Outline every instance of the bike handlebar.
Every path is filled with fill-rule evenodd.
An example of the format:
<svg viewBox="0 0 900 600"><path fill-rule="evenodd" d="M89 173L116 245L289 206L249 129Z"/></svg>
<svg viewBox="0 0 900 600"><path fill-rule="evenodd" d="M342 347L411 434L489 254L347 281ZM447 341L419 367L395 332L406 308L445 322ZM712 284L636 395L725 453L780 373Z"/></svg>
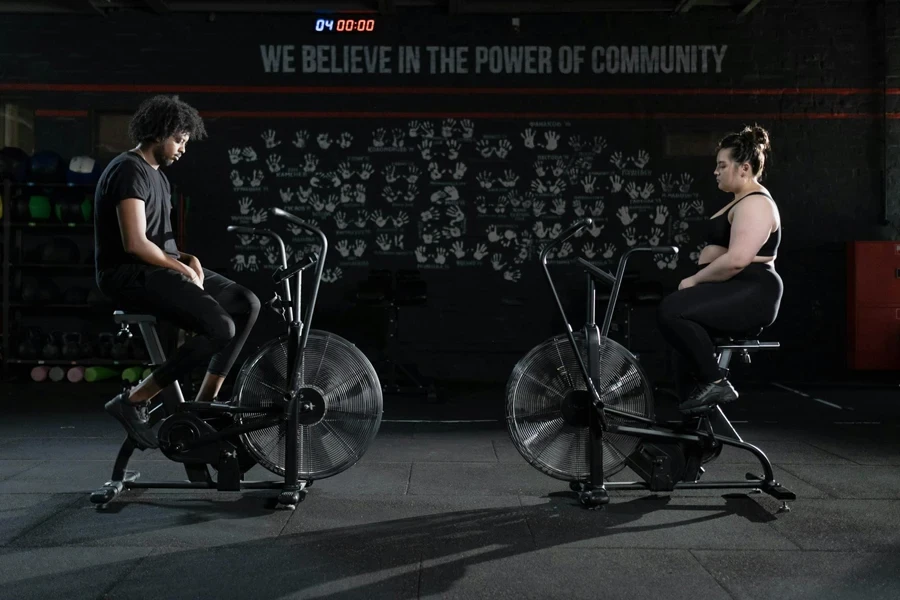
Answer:
<svg viewBox="0 0 900 600"><path fill-rule="evenodd" d="M294 215L276 207L270 209L271 214L280 217L317 236L321 244L321 249L317 260L313 290L308 303L301 333L301 348L305 348L311 326L312 316L314 312L323 272L328 246L327 238L323 232L316 227L305 222ZM301 277L299 274L301 269L297 270L297 292L295 296L295 305L299 310L300 286ZM300 266L304 260L301 259L296 266ZM295 318L300 317L296 311Z"/></svg>
<svg viewBox="0 0 900 600"><path fill-rule="evenodd" d="M282 239L276 232L266 229L260 229L249 227L231 225L227 226L227 231L241 234L258 236L261 237L270 237L274 239L279 246L282 263L282 267L287 267L287 262L286 249Z"/></svg>
<svg viewBox="0 0 900 600"><path fill-rule="evenodd" d="M323 247L327 247L327 241L326 237L322 231L316 227L300 219L294 215L276 207L271 209L270 210L271 214L285 219L291 222L297 226L307 230L317 236L322 241Z"/></svg>
<svg viewBox="0 0 900 600"><path fill-rule="evenodd" d="M557 239L547 244L542 251L540 257L542 264L546 265L546 260L550 250L554 247L563 243L582 229L593 224L593 220L590 218L584 218L574 224L559 235Z"/></svg>

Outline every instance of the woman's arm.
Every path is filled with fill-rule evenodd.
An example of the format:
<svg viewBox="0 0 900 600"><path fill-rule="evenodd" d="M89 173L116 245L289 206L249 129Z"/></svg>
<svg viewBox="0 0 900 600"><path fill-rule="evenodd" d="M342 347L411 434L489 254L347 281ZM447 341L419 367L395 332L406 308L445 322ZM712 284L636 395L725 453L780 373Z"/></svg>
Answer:
<svg viewBox="0 0 900 600"><path fill-rule="evenodd" d="M717 245L710 244L703 248L698 259L698 266L704 266L707 264L712 262L727 251L727 248Z"/></svg>
<svg viewBox="0 0 900 600"><path fill-rule="evenodd" d="M725 281L736 275L750 264L770 235L775 222L774 210L768 198L759 196L745 199L735 207L728 249L691 277L694 283Z"/></svg>

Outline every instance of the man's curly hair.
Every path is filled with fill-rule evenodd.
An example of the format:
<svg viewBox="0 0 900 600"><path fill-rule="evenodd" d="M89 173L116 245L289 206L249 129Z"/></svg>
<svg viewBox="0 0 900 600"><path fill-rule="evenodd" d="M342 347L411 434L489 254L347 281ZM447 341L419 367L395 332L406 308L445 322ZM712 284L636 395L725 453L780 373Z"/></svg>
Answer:
<svg viewBox="0 0 900 600"><path fill-rule="evenodd" d="M139 144L147 142L161 141L171 136L181 133L188 133L193 141L206 137L205 125L197 110L176 96L157 95L146 100L141 103L132 118L129 125L129 135L134 143Z"/></svg>

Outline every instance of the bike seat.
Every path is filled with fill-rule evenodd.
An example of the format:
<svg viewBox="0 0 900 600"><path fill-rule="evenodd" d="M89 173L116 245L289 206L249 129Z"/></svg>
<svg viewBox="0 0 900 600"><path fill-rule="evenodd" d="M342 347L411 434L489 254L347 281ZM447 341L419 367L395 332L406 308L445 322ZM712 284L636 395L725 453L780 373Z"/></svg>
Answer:
<svg viewBox="0 0 900 600"><path fill-rule="evenodd" d="M755 350L780 347L780 343L776 341L760 341L759 338L762 332L766 328L758 328L742 333L733 333L711 332L713 343L717 350Z"/></svg>

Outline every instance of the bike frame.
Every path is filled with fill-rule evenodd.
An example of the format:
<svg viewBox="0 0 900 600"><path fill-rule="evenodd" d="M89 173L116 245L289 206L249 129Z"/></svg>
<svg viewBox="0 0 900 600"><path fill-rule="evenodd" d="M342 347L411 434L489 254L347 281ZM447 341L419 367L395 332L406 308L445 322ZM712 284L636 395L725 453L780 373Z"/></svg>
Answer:
<svg viewBox="0 0 900 600"><path fill-rule="evenodd" d="M602 441L604 433L616 433L637 437L650 442L672 443L683 442L706 447L716 442L747 450L756 456L764 470L763 477L747 473L747 481L733 482L676 482L672 489L689 488L719 489L760 488L779 499L795 499L793 493L783 489L775 480L770 461L759 448L742 440L718 406L711 413L732 436L714 434L708 417L702 417L695 432L682 431L657 423L654 418L632 415L605 406L597 389L600 375L596 368L599 363L599 350L603 339L607 339L629 257L639 252L670 254L677 253L679 248L672 246L630 248L620 259L615 277L581 258L577 259L587 271L587 308L584 349L590 364L585 364L547 265L547 259L551 250L573 236L580 230L592 224L592 219L586 218L573 225L542 250L540 259L552 293L564 322L568 339L590 393L596 410L590 411L589 426L591 443L589 449L590 477L584 489L590 491L597 490L604 494L607 487L613 489L649 489L648 482L605 482ZM612 289L602 325L599 329L596 323L596 279L610 284ZM607 423L606 415L622 417L645 427Z"/></svg>
<svg viewBox="0 0 900 600"><path fill-rule="evenodd" d="M299 426L299 414L307 406L302 401L302 393L298 393L302 380L303 357L322 276L328 245L327 238L321 230L278 208L269 211L275 216L285 219L315 235L321 245L321 253L318 258L313 290L304 318L300 319L302 296L302 270L309 266L307 256L299 259L293 268L288 267L285 245L281 237L271 230L229 226L227 231L275 239L280 251L281 266L272 277L283 286L286 301L290 303L285 314L288 327L288 364L291 368L283 405L265 409L240 407L202 402L185 402L176 382L174 393L164 393L163 402L152 408L150 415L150 426L171 415L181 412L202 412L208 415L266 414L237 425L199 436L196 440L184 446L185 451L213 444L231 437L264 429L287 420L288 431L296 431ZM129 437L121 448L114 465L112 481L127 482L127 488L205 488L209 486L209 475L205 465L184 463L190 483L147 483L134 481L128 477L127 465L135 448ZM285 481L276 484L288 491L296 491L304 487L298 482L297 461L297 435L288 435L286 439ZM277 487L275 482L244 482L242 486L249 489ZM161 357L151 357L156 364L162 363Z"/></svg>
<svg viewBox="0 0 900 600"><path fill-rule="evenodd" d="M321 246L321 252L317 261L313 289L305 314L301 320L302 284L302 271L312 263L305 256L298 260L292 268L288 267L285 245L279 235L269 230L242 228L228 229L258 236L272 237L278 243L283 265L273 274L273 278L283 284L286 301L291 302L287 315L288 327L287 362L289 366L288 388L285 392L285 406L282 410L272 409L276 414L271 417L253 419L241 425L224 429L216 433L198 438L192 446L197 447L235 435L264 429L278 423L287 417L287 431L297 431L301 409L307 410L300 387L302 383L303 361L314 310L321 282L328 246L327 238L320 229L279 208L272 208L271 214L284 219L316 236ZM292 491L292 486L298 486L297 461L297 435L286 435L285 440L285 491ZM221 412L225 414L258 413L260 409L242 409L238 407L223 407ZM293 290L291 280L296 277Z"/></svg>

